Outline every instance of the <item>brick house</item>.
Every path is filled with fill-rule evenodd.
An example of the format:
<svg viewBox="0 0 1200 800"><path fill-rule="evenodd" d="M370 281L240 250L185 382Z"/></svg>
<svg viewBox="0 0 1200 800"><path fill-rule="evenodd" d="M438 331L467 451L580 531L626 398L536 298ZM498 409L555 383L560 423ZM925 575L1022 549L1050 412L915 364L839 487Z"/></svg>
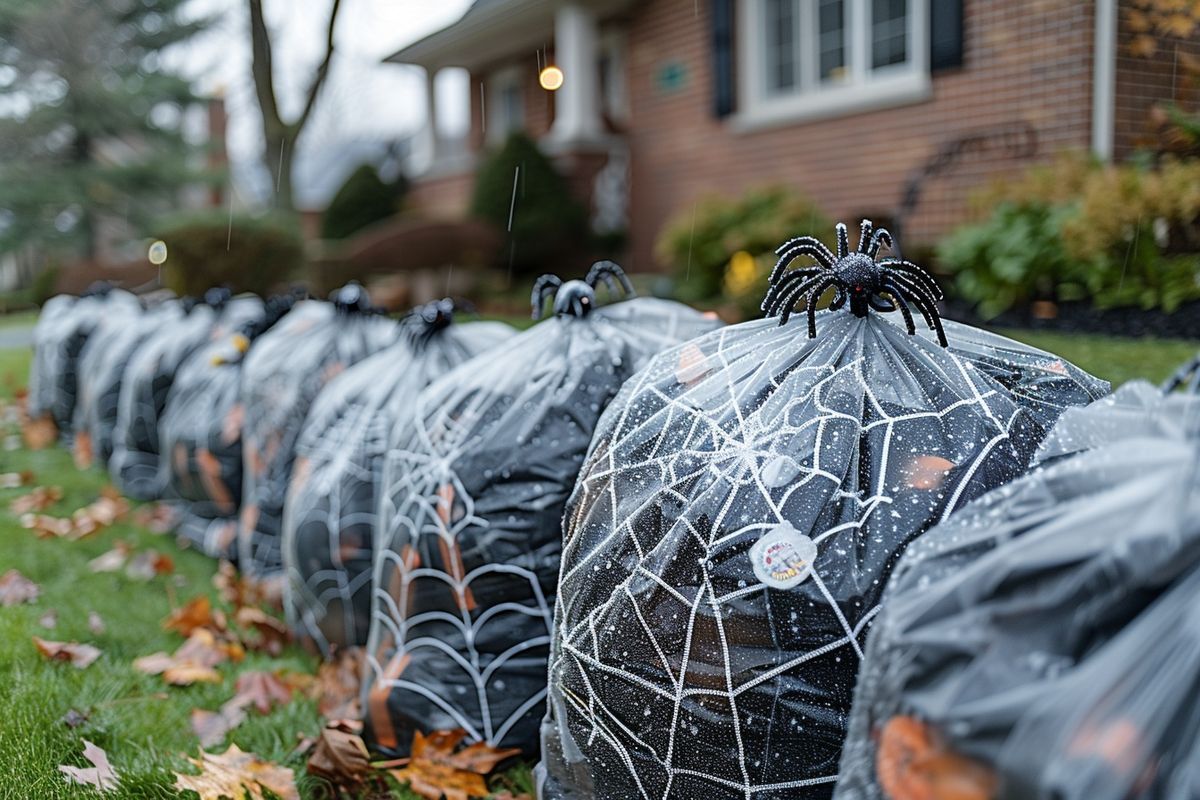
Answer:
<svg viewBox="0 0 1200 800"><path fill-rule="evenodd" d="M653 244L664 222L706 193L735 194L750 186L783 181L810 195L832 216L852 222L865 213L903 227L907 243L929 242L965 217L970 192L990 179L1068 149L1093 152L1102 159L1125 159L1147 132L1149 107L1184 91L1171 52L1150 59L1128 57L1122 0L534 0L477 0L459 21L400 50L387 60L426 68L430 119L435 118L433 79L442 68L463 68L470 73L471 126L467 146L448 156L434 129L428 131L431 163L413 187L413 203L424 214L455 216L466 210L477 155L519 127L535 137L591 207L595 226L628 230L627 266L636 270L654 269ZM539 86L539 71L551 63L565 76L556 92ZM1198 42L1177 44L1200 56Z"/></svg>

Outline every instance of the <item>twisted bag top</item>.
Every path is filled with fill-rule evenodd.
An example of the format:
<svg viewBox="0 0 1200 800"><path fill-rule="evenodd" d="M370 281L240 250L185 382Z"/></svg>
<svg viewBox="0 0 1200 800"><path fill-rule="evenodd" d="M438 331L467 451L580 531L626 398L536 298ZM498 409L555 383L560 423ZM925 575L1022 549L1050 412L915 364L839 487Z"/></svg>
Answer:
<svg viewBox="0 0 1200 800"><path fill-rule="evenodd" d="M544 301L553 297L555 316L447 373L418 395L411 423L399 426L385 465L368 670L368 734L380 748L406 753L413 731L464 728L471 739L536 751L538 722L544 710L546 659L561 544L561 511L590 441L597 418L625 380L655 352L719 324L678 302L638 298L596 308L595 286L608 278L629 289L616 265L600 263L584 281L562 281L552 275L538 280L533 293L536 318Z"/></svg>
<svg viewBox="0 0 1200 800"><path fill-rule="evenodd" d="M1039 454L1046 467L987 495L917 540L897 567L870 639L855 703L836 797L906 799L945 796L938 787L958 786L958 797L1081 800L1194 797L1200 784L1200 509L1200 397L1164 397L1146 383L1133 383L1089 407L1066 412Z"/></svg>
<svg viewBox="0 0 1200 800"><path fill-rule="evenodd" d="M1063 409L1102 396L1108 386L1052 355L937 318L933 280L908 262L875 262L872 253L892 240L865 222L858 252L850 252L845 229L839 225L837 255L808 236L785 245L764 306L779 317L719 329L660 354L628 381L602 418L566 509L561 581L550 670L550 717L543 734L544 797L677 798L821 797L832 792L859 659L889 571L909 541L974 497L1023 473L1044 433ZM787 272L790 261L803 252L816 257L820 266ZM817 312L815 296L833 288L833 310ZM807 327L784 324L798 303L807 317Z"/></svg>

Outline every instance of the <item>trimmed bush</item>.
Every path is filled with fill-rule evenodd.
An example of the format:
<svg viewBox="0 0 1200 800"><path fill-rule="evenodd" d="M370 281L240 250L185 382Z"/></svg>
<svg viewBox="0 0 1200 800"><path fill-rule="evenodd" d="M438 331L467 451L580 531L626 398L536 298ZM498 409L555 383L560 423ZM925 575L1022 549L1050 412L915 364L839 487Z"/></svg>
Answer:
<svg viewBox="0 0 1200 800"><path fill-rule="evenodd" d="M589 239L586 210L572 196L566 182L551 162L525 134L514 133L503 147L488 158L478 171L471 206L471 215L494 224L502 231L508 231L508 245L502 255L503 266L507 266L511 256L513 272L527 274L548 271L563 272L562 262L585 253Z"/></svg>
<svg viewBox="0 0 1200 800"><path fill-rule="evenodd" d="M736 199L714 196L703 199L694 207L680 210L665 227L656 244L657 257L672 268L678 284L677 294L684 300L705 301L720 297L726 288L736 294L733 298L740 306L756 308L765 290L769 265L759 264L753 275L749 273L749 263L741 258L727 278L733 256L741 251L757 258L769 254L787 239L802 235L822 235L833 227L826 217L812 202L786 187L770 186L750 190Z"/></svg>
<svg viewBox="0 0 1200 800"><path fill-rule="evenodd" d="M384 183L373 165L365 164L356 169L344 182L330 202L322 217L322 236L327 239L343 239L368 226L391 216L398 211L401 200L407 189L407 183L403 176L391 184Z"/></svg>
<svg viewBox="0 0 1200 800"><path fill-rule="evenodd" d="M211 286L226 285L235 292L244 291L266 294L298 273L303 261L303 246L298 230L288 217L234 217L231 226L229 217L219 210L167 220L155 227L153 235L167 243L168 254L163 270L163 283L178 294L200 295Z"/></svg>

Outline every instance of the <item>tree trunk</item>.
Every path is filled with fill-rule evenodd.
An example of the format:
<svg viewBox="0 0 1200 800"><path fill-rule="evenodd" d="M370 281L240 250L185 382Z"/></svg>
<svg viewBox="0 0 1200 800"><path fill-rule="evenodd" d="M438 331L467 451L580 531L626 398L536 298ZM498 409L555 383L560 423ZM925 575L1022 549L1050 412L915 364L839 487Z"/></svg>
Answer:
<svg viewBox="0 0 1200 800"><path fill-rule="evenodd" d="M273 208L280 211L289 212L295 211L294 195L292 174L295 146L295 139L290 130L273 131L267 135L264 157L272 181L271 192L271 203Z"/></svg>
<svg viewBox="0 0 1200 800"><path fill-rule="evenodd" d="M99 250L97 241L96 222L87 202L79 203L80 217L78 224L82 241L82 258L89 262L95 262ZM86 134L77 132L73 147L73 160L82 170L86 170L92 159L91 148L91 138ZM81 187L84 197L88 196L90 187L85 184Z"/></svg>

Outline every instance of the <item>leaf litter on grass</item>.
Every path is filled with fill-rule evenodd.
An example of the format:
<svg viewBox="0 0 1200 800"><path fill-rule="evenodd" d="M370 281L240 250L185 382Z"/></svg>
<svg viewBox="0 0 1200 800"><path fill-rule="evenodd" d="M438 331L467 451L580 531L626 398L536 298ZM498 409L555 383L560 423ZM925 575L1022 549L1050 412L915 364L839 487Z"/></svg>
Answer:
<svg viewBox="0 0 1200 800"><path fill-rule="evenodd" d="M24 603L34 603L40 594L40 587L15 569L9 569L0 578L0 606L8 607Z"/></svg>
<svg viewBox="0 0 1200 800"><path fill-rule="evenodd" d="M111 765L105 751L91 742L85 739L83 755L93 766L82 768L69 765L59 765L58 769L66 775L68 781L92 787L105 794L118 788L120 777Z"/></svg>

